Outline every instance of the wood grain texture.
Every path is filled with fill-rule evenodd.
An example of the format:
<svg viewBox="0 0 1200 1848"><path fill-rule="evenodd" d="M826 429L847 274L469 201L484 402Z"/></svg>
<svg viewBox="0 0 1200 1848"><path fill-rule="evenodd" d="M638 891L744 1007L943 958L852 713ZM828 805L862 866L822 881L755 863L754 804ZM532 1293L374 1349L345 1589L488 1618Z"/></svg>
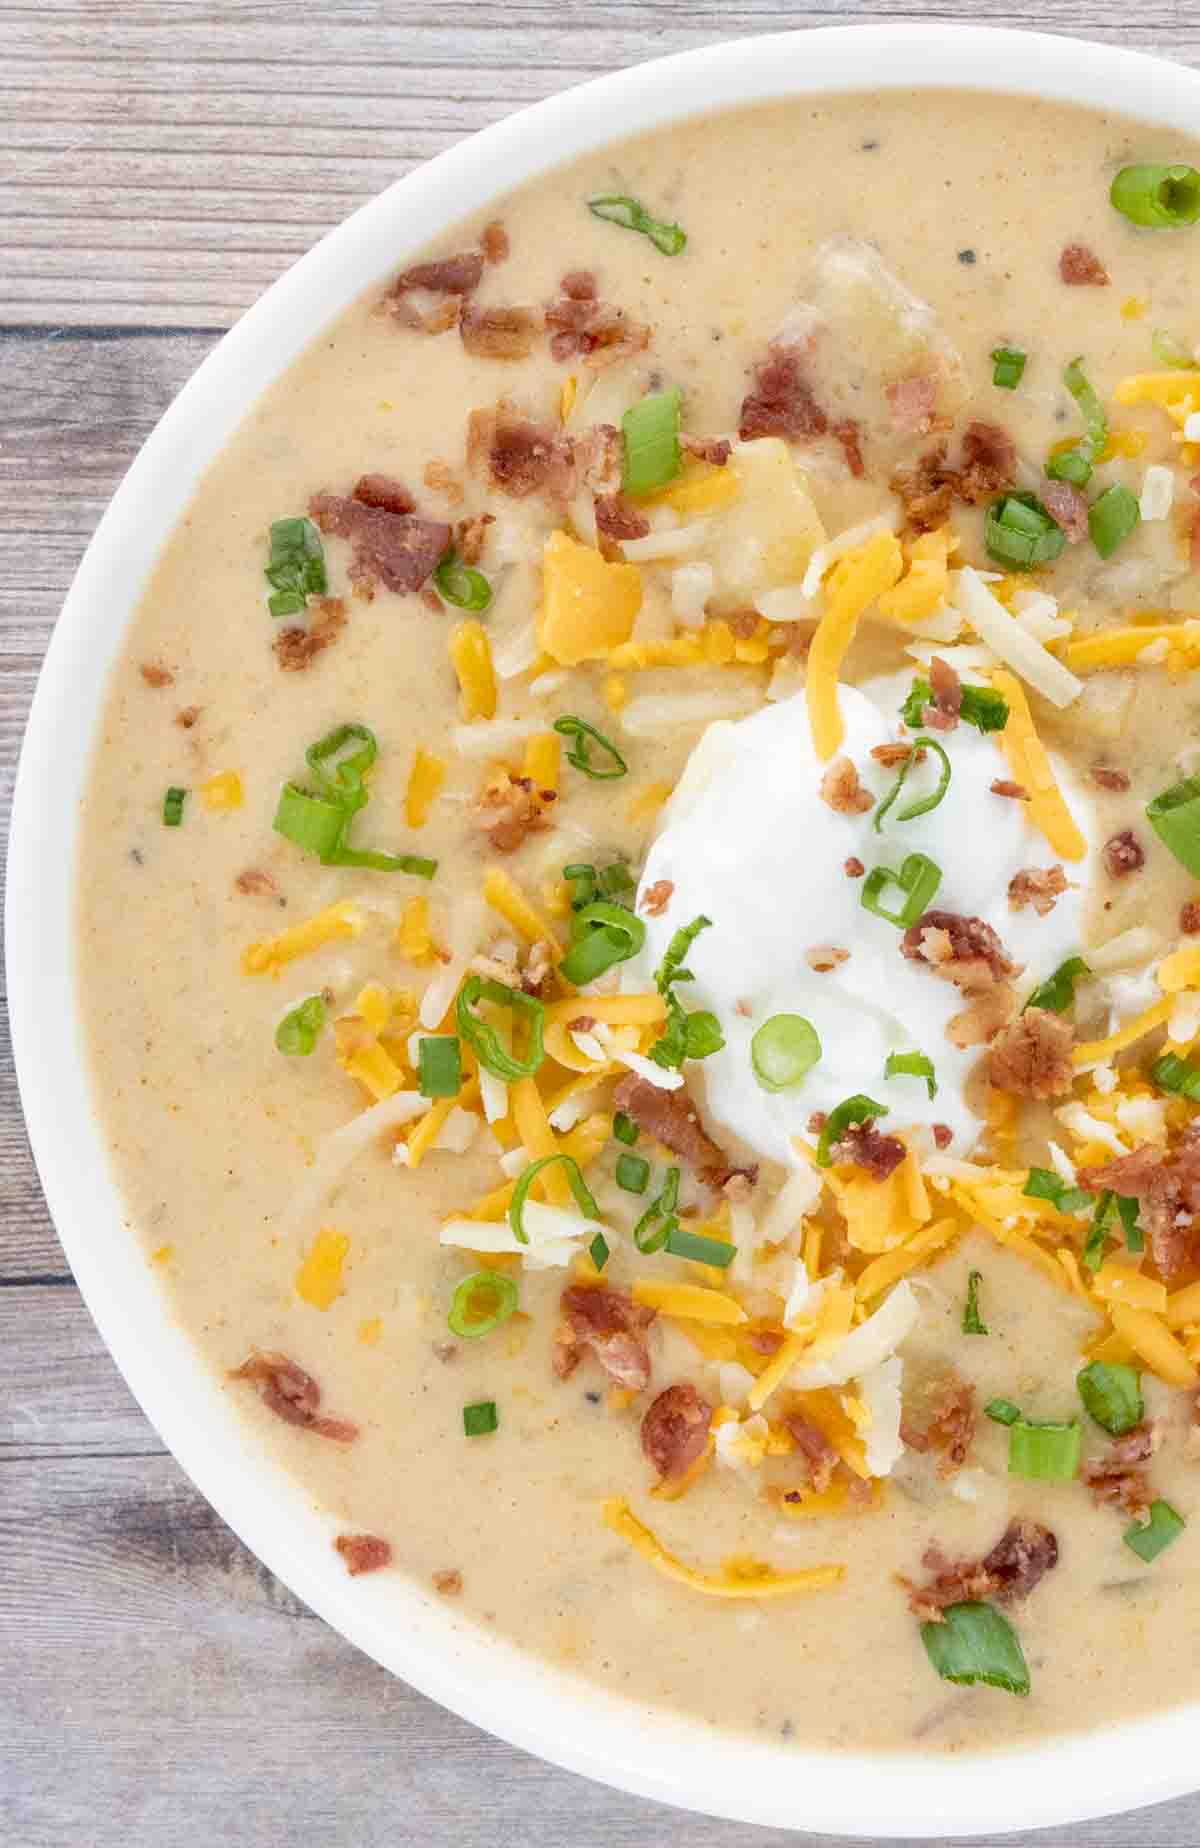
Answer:
<svg viewBox="0 0 1200 1848"><path fill-rule="evenodd" d="M906 17L906 6L788 5L742 0L320 0L302 11L288 0L124 0L0 0L0 819L6 824L16 754L41 654L75 566L103 508L147 432L224 327L298 254L379 187L474 129L586 76L696 44L791 26ZM0 991L0 1829L5 1848L192 1848L198 1840L249 1848L318 1842L336 1848L781 1848L795 1837L682 1815L594 1786L501 1745L418 1696L334 1636L241 1547L164 1452L108 1358L73 1286L42 1201L20 1120ZM1153 0L1132 16L1126 0L1046 0L993 8L986 0L945 0L923 16L1075 31L1200 62L1200 11L1191 0ZM1190 1848L1200 1837L1200 1799L1069 1830L1002 1839L1020 1848Z"/></svg>

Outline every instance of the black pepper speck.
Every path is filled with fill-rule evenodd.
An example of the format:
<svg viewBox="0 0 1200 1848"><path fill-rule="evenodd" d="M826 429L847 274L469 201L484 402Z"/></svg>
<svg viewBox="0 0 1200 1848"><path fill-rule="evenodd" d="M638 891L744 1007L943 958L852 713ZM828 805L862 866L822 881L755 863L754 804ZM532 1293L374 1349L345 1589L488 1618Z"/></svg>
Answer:
<svg viewBox="0 0 1200 1848"><path fill-rule="evenodd" d="M974 249L969 247L958 251L957 255L959 262L967 266L973 266L977 261L977 254Z"/></svg>

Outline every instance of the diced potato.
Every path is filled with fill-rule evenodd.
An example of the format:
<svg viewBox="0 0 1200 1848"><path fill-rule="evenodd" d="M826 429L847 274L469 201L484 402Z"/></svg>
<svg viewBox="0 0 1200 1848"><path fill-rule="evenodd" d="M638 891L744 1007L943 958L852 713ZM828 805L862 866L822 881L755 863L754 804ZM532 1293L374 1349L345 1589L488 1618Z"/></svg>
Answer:
<svg viewBox="0 0 1200 1848"><path fill-rule="evenodd" d="M727 468L736 472L741 491L735 503L712 516L710 559L714 569L714 594L709 606L717 612L747 607L760 592L800 581L813 551L827 536L806 484L787 445L779 438L762 438L735 446Z"/></svg>
<svg viewBox="0 0 1200 1848"><path fill-rule="evenodd" d="M839 384L852 387L869 419L874 416L888 385L917 374L937 373L939 411L952 416L965 401L965 381L961 357L939 326L934 310L888 269L873 244L843 235L829 240L817 250L809 299L817 327L825 326L830 338L815 338L813 357L818 400L828 384L822 374L826 354Z"/></svg>
<svg viewBox="0 0 1200 1848"><path fill-rule="evenodd" d="M588 660L604 659L611 649L630 639L642 599L641 575L635 564L607 562L598 552L558 531L547 540L543 556L543 605L539 619L539 639L542 650L562 665L573 666Z"/></svg>
<svg viewBox="0 0 1200 1848"><path fill-rule="evenodd" d="M1071 707L1071 730L1099 741L1115 741L1120 737L1129 718L1135 694L1134 675L1126 670L1094 673L1085 679L1082 691Z"/></svg>

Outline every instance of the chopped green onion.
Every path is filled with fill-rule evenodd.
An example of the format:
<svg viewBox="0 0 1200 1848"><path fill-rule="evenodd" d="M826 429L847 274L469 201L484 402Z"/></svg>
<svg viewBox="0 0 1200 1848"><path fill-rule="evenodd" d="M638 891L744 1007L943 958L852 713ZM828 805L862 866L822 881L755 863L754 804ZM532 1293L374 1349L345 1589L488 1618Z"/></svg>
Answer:
<svg viewBox="0 0 1200 1848"><path fill-rule="evenodd" d="M981 1316L978 1298L979 1287L982 1281L982 1273L972 1270L969 1274L966 1300L961 1325L963 1335L975 1335L986 1336L990 1333Z"/></svg>
<svg viewBox="0 0 1200 1848"><path fill-rule="evenodd" d="M488 608L492 600L492 590L488 578L477 570L466 565L451 547L432 572L434 586L444 601L458 608L474 613L481 613Z"/></svg>
<svg viewBox="0 0 1200 1848"><path fill-rule="evenodd" d="M668 1233L665 1243L667 1254L722 1268L728 1267L736 1253L736 1248L733 1244L685 1230L676 1222Z"/></svg>
<svg viewBox="0 0 1200 1848"><path fill-rule="evenodd" d="M686 1014L686 1044L684 1056L690 1060L701 1060L724 1048L725 1040L716 1015L706 1010L699 1010Z"/></svg>
<svg viewBox="0 0 1200 1848"><path fill-rule="evenodd" d="M1093 1204L1093 1196L1085 1190L1073 1186L1051 1170L1032 1166L1029 1171L1021 1193L1026 1197L1048 1201L1061 1212L1068 1214L1090 1210Z"/></svg>
<svg viewBox="0 0 1200 1848"><path fill-rule="evenodd" d="M622 486L625 492L636 497L646 496L665 486L680 473L682 452L679 441L681 392L675 387L665 391L649 393L624 413L622 419L623 445Z"/></svg>
<svg viewBox="0 0 1200 1848"><path fill-rule="evenodd" d="M1123 1534L1124 1543L1148 1564L1177 1539L1187 1524L1174 1508L1164 1500L1158 1499L1150 1505L1148 1524L1135 1522Z"/></svg>
<svg viewBox="0 0 1200 1848"><path fill-rule="evenodd" d="M821 1042L811 1022L804 1017L793 1014L778 1014L769 1018L753 1035L750 1048L751 1064L760 1087L770 1092L778 1092L798 1084L822 1056Z"/></svg>
<svg viewBox="0 0 1200 1848"><path fill-rule="evenodd" d="M1200 217L1200 172L1188 165L1176 164L1139 163L1122 168L1111 183L1110 198L1112 205L1134 224L1151 228L1174 228L1191 225Z"/></svg>
<svg viewBox="0 0 1200 1848"><path fill-rule="evenodd" d="M896 822L905 822L937 809L947 792L951 779L951 765L944 747L927 734L919 734L913 739L910 755L900 767L895 784L876 810L873 823L876 833L881 832L883 820L899 796L909 774L925 750L932 751L941 761L942 768L937 785L933 791L909 803L895 815Z"/></svg>
<svg viewBox="0 0 1200 1848"><path fill-rule="evenodd" d="M1050 456L1045 463L1045 473L1049 479L1064 481L1081 488L1087 485L1093 475L1093 462L1088 449L1086 438L1081 438L1078 445Z"/></svg>
<svg viewBox="0 0 1200 1848"><path fill-rule="evenodd" d="M913 853L906 856L898 873L887 866L878 866L867 875L862 888L860 902L863 908L903 929L909 928L927 910L941 882L942 874L936 863L922 853ZM894 912L887 909L881 901L883 893L894 883L905 895L904 903Z"/></svg>
<svg viewBox="0 0 1200 1848"><path fill-rule="evenodd" d="M660 1250L678 1222L675 1217L681 1173L676 1165L668 1169L663 1187L640 1218L634 1229L634 1243L639 1252L648 1255Z"/></svg>
<svg viewBox="0 0 1200 1848"><path fill-rule="evenodd" d="M627 1146L634 1146L638 1140L639 1132L637 1124L624 1112L617 1112L613 1120L613 1134L616 1139Z"/></svg>
<svg viewBox="0 0 1200 1848"><path fill-rule="evenodd" d="M663 1033L650 1049L649 1056L666 1069L678 1069L685 1059L701 1059L721 1049L725 1042L715 1015L708 1011L686 1012L674 992L675 983L694 981L694 974L683 965L691 945L700 933L711 926L712 919L700 915L675 932L655 976L655 984L667 1007L667 1022Z"/></svg>
<svg viewBox="0 0 1200 1848"><path fill-rule="evenodd" d="M1014 569L1033 569L1058 557L1065 546L1065 534L1032 492L1011 492L996 500L988 509L985 521L985 548L992 558Z"/></svg>
<svg viewBox="0 0 1200 1848"><path fill-rule="evenodd" d="M479 1270L462 1279L454 1291L448 1315L448 1325L454 1334L465 1339L478 1339L492 1332L511 1317L518 1305L518 1291L516 1283L501 1271Z"/></svg>
<svg viewBox="0 0 1200 1848"><path fill-rule="evenodd" d="M1009 714L1008 704L1002 695L989 688L970 685L962 685L959 718L984 733L1003 731L1007 723ZM917 677L908 696L901 709L901 717L910 728L917 730L923 725L925 708L933 703L932 686L926 678Z"/></svg>
<svg viewBox="0 0 1200 1848"><path fill-rule="evenodd" d="M270 553L264 574L274 593L268 597L268 608L272 616L279 617L303 612L310 595L323 596L327 591L327 579L322 541L317 526L305 516L273 521L270 530Z"/></svg>
<svg viewBox="0 0 1200 1848"><path fill-rule="evenodd" d="M1190 1062L1173 1054L1165 1054L1155 1061L1150 1070L1150 1078L1156 1087L1169 1094L1185 1097L1192 1101L1200 1101L1200 1068Z"/></svg>
<svg viewBox="0 0 1200 1848"><path fill-rule="evenodd" d="M1117 1195L1116 1202L1125 1237L1126 1247L1131 1253L1139 1254L1143 1252L1145 1242L1143 1230L1139 1222L1139 1203L1136 1198Z"/></svg>
<svg viewBox="0 0 1200 1848"><path fill-rule="evenodd" d="M1138 499L1122 483L1113 483L1090 506L1088 512L1088 527L1093 544L1103 560L1109 558L1138 525L1141 517Z"/></svg>
<svg viewBox="0 0 1200 1848"><path fill-rule="evenodd" d="M628 765L612 743L593 726L574 715L564 715L553 722L553 729L562 736L574 739L574 744L566 753L568 762L594 780L616 780L628 773ZM612 759L613 768L605 768L592 764L589 747L593 742Z"/></svg>
<svg viewBox="0 0 1200 1848"><path fill-rule="evenodd" d="M985 1415L994 1422L1011 1427L1021 1418L1020 1408L1012 1402L1002 1398L994 1398L984 1406Z"/></svg>
<svg viewBox="0 0 1200 1848"><path fill-rule="evenodd" d="M469 975L462 984L456 1000L456 1016L459 1032L485 1069L507 1082L535 1075L544 1059L543 1035L544 1005L534 997L478 975ZM504 1045L496 1031L471 1010L480 999L511 1009L514 1015L523 1017L528 1030L529 1045L525 1058L519 1058Z"/></svg>
<svg viewBox="0 0 1200 1848"><path fill-rule="evenodd" d="M611 968L630 959L642 948L646 933L645 923L627 908L601 900L590 904L576 912L573 923L573 945L561 962L560 971L567 981L577 987L583 987Z"/></svg>
<svg viewBox="0 0 1200 1848"><path fill-rule="evenodd" d="M1200 879L1200 777L1189 777L1159 793L1146 807L1146 816L1158 837L1173 855L1194 876Z"/></svg>
<svg viewBox="0 0 1200 1848"><path fill-rule="evenodd" d="M1192 369L1196 364L1195 356L1167 331L1156 328L1152 335L1152 349L1155 358L1161 366L1179 369Z"/></svg>
<svg viewBox="0 0 1200 1848"><path fill-rule="evenodd" d="M610 1255L610 1248L602 1232L597 1232L589 1246L589 1254L595 1267L599 1272L604 1269Z"/></svg>
<svg viewBox="0 0 1200 1848"><path fill-rule="evenodd" d="M287 1056L309 1056L313 1052L326 1020L326 1003L319 993L308 997L285 1015L276 1028L275 1043L278 1050Z"/></svg>
<svg viewBox="0 0 1200 1848"><path fill-rule="evenodd" d="M163 801L162 814L163 825L169 827L179 827L182 823L185 800L188 792L184 787L171 786L166 789Z"/></svg>
<svg viewBox="0 0 1200 1848"><path fill-rule="evenodd" d="M919 1630L931 1665L942 1679L958 1685L971 1686L981 1683L1024 1697L1030 1693L1030 1675L1016 1632L1006 1618L990 1604L972 1601L949 1605L943 1613L943 1621L922 1623Z"/></svg>
<svg viewBox="0 0 1200 1848"><path fill-rule="evenodd" d="M615 1178L618 1186L627 1192L637 1195L644 1194L650 1175L650 1163L643 1157L626 1153L618 1158L615 1169Z"/></svg>
<svg viewBox="0 0 1200 1848"><path fill-rule="evenodd" d="M1010 1475L1032 1480L1066 1481L1074 1479L1078 1473L1081 1441L1079 1420L1064 1422L1038 1422L1019 1417L1010 1427L1008 1470Z"/></svg>
<svg viewBox="0 0 1200 1848"><path fill-rule="evenodd" d="M1073 956L1057 967L1047 979L1032 992L1025 1003L1025 1008L1036 1008L1058 1014L1065 1012L1074 1003L1076 983L1081 979L1089 978L1092 972L1084 960L1078 956Z"/></svg>
<svg viewBox="0 0 1200 1848"><path fill-rule="evenodd" d="M424 1036L419 1040L418 1055L418 1089L421 1096L429 1098L457 1096L461 1086L461 1067L460 1042L456 1036Z"/></svg>
<svg viewBox="0 0 1200 1848"><path fill-rule="evenodd" d="M335 728L307 749L305 758L318 788L314 793L288 781L282 788L273 824L274 830L305 851L316 854L323 864L336 864L407 873L429 879L436 872L437 862L421 856L388 854L356 850L348 842L354 818L368 801L367 776L377 756L378 745L373 733L362 724L348 723Z"/></svg>
<svg viewBox="0 0 1200 1848"><path fill-rule="evenodd" d="M1081 357L1071 361L1064 370L1063 379L1076 403L1085 426L1085 437L1092 459L1096 458L1105 446L1108 436L1108 424L1106 415L1098 395L1085 374Z"/></svg>
<svg viewBox="0 0 1200 1848"><path fill-rule="evenodd" d="M1089 1414L1097 1424L1114 1436L1120 1436L1132 1430L1143 1420L1144 1409L1139 1373L1131 1366L1094 1361L1077 1374L1077 1387L1081 1399Z"/></svg>
<svg viewBox="0 0 1200 1848"><path fill-rule="evenodd" d="M938 1088L933 1063L927 1056L919 1052L889 1054L885 1063L884 1078L911 1076L924 1079L926 1083L930 1102L936 1096Z"/></svg>
<svg viewBox="0 0 1200 1848"><path fill-rule="evenodd" d="M578 912L599 900L614 899L636 890L636 883L624 861L615 861L598 872L595 866L589 863L574 863L563 868L563 880L572 886L571 905L573 911Z"/></svg>
<svg viewBox="0 0 1200 1848"><path fill-rule="evenodd" d="M463 1412L464 1433L468 1438L494 1433L498 1427L498 1411L494 1401L482 1401L465 1406Z"/></svg>
<svg viewBox="0 0 1200 1848"><path fill-rule="evenodd" d="M993 385L999 389L1013 390L1020 384L1027 362L1027 354L1019 349L1001 346L992 350L991 356L993 363Z"/></svg>
<svg viewBox="0 0 1200 1848"><path fill-rule="evenodd" d="M1106 1190L1099 1196L1081 1258L1084 1268L1093 1273L1098 1271L1103 1261L1110 1230L1110 1223L1113 1215L1115 1197L1110 1190Z"/></svg>
<svg viewBox="0 0 1200 1848"><path fill-rule="evenodd" d="M658 221L649 214L639 201L628 195L602 195L588 201L589 210L597 217L645 235L664 254L671 256L681 253L687 242L687 235L678 224Z"/></svg>
<svg viewBox="0 0 1200 1848"><path fill-rule="evenodd" d="M820 1132L816 1156L817 1164L823 1168L831 1165L833 1147L839 1142L845 1131L853 1125L865 1123L888 1113L888 1106L879 1104L864 1094L854 1094L841 1102L829 1114Z"/></svg>
<svg viewBox="0 0 1200 1848"><path fill-rule="evenodd" d="M532 1162L522 1172L517 1182L508 1210L508 1220L514 1235L521 1244L528 1244L529 1240L523 1224L524 1207L533 1182L546 1168L556 1164L562 1164L572 1193L581 1213L592 1220L599 1218L599 1210L595 1200L585 1182L578 1164L574 1158L564 1153L555 1153Z"/></svg>

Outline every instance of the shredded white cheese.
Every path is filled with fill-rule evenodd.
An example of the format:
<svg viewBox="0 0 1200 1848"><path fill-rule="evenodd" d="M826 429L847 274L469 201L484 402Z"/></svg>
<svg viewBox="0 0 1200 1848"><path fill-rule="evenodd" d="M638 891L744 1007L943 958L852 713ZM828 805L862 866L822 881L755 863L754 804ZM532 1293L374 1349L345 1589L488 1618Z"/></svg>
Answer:
<svg viewBox="0 0 1200 1848"><path fill-rule="evenodd" d="M914 1327L919 1315L919 1301L908 1281L900 1281L874 1314L847 1335L825 1359L793 1370L786 1384L800 1391L845 1384L870 1372L889 1358Z"/></svg>
<svg viewBox="0 0 1200 1848"><path fill-rule="evenodd" d="M1144 471L1139 507L1141 519L1145 521L1159 521L1167 519L1172 509L1175 490L1175 475L1171 468L1158 464L1152 464Z"/></svg>
<svg viewBox="0 0 1200 1848"><path fill-rule="evenodd" d="M1063 708L1072 703L1082 690L1082 682L1055 658L1008 612L973 569L965 566L958 574L958 592L962 611L983 641L1016 673L1057 707Z"/></svg>
<svg viewBox="0 0 1200 1848"><path fill-rule="evenodd" d="M622 541L622 549L626 560L639 563L686 555L701 549L708 535L710 523L707 519L652 532L641 538Z"/></svg>
<svg viewBox="0 0 1200 1848"><path fill-rule="evenodd" d="M714 589L714 572L711 564L696 562L679 566L671 573L671 604L677 623L686 628L699 628L704 622L707 601Z"/></svg>
<svg viewBox="0 0 1200 1848"><path fill-rule="evenodd" d="M900 1433L902 1406L901 1395L903 1364L898 1356L893 1355L859 1377L858 1391L871 1417L865 1435L865 1461L872 1476L880 1477L889 1474L905 1449Z"/></svg>

